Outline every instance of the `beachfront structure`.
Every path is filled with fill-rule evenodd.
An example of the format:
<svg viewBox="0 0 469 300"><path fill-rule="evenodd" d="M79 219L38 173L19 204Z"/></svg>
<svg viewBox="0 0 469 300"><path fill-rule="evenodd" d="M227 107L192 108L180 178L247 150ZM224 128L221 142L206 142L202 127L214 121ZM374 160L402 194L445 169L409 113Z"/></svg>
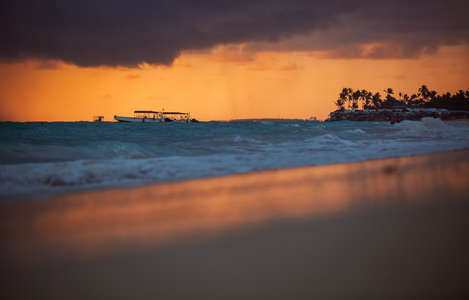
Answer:
<svg viewBox="0 0 469 300"><path fill-rule="evenodd" d="M446 109L426 108L402 108L404 109L395 108L393 109L381 109L359 110L337 110L329 114L329 118L325 121L339 121L343 120L356 121L391 121L394 116L398 116L400 120L413 120L418 121L423 118L430 117L437 118L444 120L464 119L469 118L469 112L457 110L451 111Z"/></svg>

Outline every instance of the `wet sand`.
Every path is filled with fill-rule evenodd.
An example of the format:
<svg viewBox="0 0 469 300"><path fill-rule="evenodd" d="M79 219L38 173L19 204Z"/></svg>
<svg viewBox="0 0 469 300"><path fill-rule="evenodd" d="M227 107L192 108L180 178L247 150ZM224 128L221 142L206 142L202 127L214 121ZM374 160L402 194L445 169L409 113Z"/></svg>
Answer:
<svg viewBox="0 0 469 300"><path fill-rule="evenodd" d="M224 177L142 187L88 192L43 200L0 204L0 259L2 266L1 299L345 299L436 299L469 296L469 149L426 155L323 166L255 172Z"/></svg>

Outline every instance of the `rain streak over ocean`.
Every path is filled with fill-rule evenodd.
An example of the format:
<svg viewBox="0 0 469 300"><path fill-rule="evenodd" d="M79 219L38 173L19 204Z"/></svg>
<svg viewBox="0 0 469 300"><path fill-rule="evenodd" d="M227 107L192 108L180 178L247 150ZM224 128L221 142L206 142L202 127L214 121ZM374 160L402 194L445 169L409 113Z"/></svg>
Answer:
<svg viewBox="0 0 469 300"><path fill-rule="evenodd" d="M469 123L444 123L438 119L424 119L420 122L408 121L392 125L388 122L310 122L306 121L276 122L222 122L180 123L155 123L151 124L104 122L100 123L84 122L13 123L9 122L0 123L0 198L1 202L38 199L77 191L132 186L218 176L260 170L329 164L395 157L469 148Z"/></svg>

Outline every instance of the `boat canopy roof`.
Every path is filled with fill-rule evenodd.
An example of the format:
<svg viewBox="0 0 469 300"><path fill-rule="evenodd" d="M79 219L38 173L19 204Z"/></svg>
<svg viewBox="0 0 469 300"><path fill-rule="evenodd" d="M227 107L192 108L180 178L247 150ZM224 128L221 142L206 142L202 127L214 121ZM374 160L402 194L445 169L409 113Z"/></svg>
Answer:
<svg viewBox="0 0 469 300"><path fill-rule="evenodd" d="M190 113L176 112L166 112L162 111L164 112L152 111L134 111L135 114L139 113L143 113L145 114L149 113L152 114L150 113L160 114L158 113L169 115L187 115Z"/></svg>
<svg viewBox="0 0 469 300"><path fill-rule="evenodd" d="M154 111L134 111L134 113L160 113L162 112Z"/></svg>
<svg viewBox="0 0 469 300"><path fill-rule="evenodd" d="M190 113L176 112L163 112L163 114L167 114L180 115L186 115Z"/></svg>

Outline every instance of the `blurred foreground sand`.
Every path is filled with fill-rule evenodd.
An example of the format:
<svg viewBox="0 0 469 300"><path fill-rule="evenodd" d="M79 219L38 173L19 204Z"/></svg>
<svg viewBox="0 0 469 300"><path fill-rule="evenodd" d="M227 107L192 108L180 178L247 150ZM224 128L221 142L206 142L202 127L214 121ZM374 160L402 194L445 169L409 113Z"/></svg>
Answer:
<svg viewBox="0 0 469 300"><path fill-rule="evenodd" d="M255 172L216 178L132 188L88 192L49 199L0 205L0 259L2 266L2 283L0 295L2 299L329 299L384 299L461 297L469 295L469 150L464 150L426 155L323 166Z"/></svg>

